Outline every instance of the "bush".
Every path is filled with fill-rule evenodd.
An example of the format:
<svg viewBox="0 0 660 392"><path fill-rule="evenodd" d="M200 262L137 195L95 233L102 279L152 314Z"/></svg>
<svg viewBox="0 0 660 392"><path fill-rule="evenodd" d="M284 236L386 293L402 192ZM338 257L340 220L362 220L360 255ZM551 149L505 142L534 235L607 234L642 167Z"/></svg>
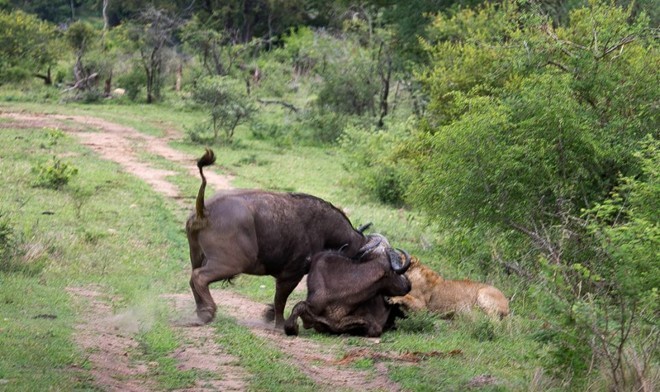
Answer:
<svg viewBox="0 0 660 392"><path fill-rule="evenodd" d="M376 67L374 61L367 57L367 54L358 50L357 55L350 53L335 59L322 72L323 81L319 91L316 103L320 108L343 114L360 116L365 115L375 115L376 96L380 88L377 74L373 71Z"/></svg>
<svg viewBox="0 0 660 392"><path fill-rule="evenodd" d="M0 259L7 260L13 252L14 246L13 230L10 224L10 222L6 215L0 212Z"/></svg>
<svg viewBox="0 0 660 392"><path fill-rule="evenodd" d="M77 168L60 160L59 158L53 157L50 161L39 164L33 168L33 171L37 176L35 183L36 186L54 189L59 189L68 184L71 178L75 176L78 172Z"/></svg>
<svg viewBox="0 0 660 392"><path fill-rule="evenodd" d="M350 121L349 117L340 113L321 109L317 107L313 107L300 113L298 117L299 124L297 129L297 133L300 139L304 141L311 142L318 145L324 145L336 143L343 132L344 128Z"/></svg>
<svg viewBox="0 0 660 392"><path fill-rule="evenodd" d="M213 76L200 79L192 90L192 100L207 110L208 114L207 128L213 133L209 141L214 142L218 140L219 132L224 131L225 140L231 143L236 127L240 124L249 121L256 110L255 106L247 95L244 85L237 80L226 77ZM191 134L191 138L209 138L202 136L205 125L200 124L196 128L197 137Z"/></svg>
<svg viewBox="0 0 660 392"><path fill-rule="evenodd" d="M400 152L392 146L402 145L407 137L407 130L403 129L377 130L356 126L349 126L340 139L340 144L345 154L345 167L352 175L356 183L368 193L372 195L381 202L396 206L402 206L407 189L412 180L409 176L409 168L405 161L399 158Z"/></svg>
<svg viewBox="0 0 660 392"><path fill-rule="evenodd" d="M7 215L0 211L0 273L19 273L31 276L36 275L42 271L46 263L41 256L40 252L31 252L34 254L26 258L26 248L25 243L20 233L17 234ZM35 249L40 247L34 245Z"/></svg>
<svg viewBox="0 0 660 392"><path fill-rule="evenodd" d="M146 77L144 72L136 66L132 68L129 72L118 77L116 81L117 86L125 89L125 93L128 98L132 101L136 101L143 88L146 84Z"/></svg>

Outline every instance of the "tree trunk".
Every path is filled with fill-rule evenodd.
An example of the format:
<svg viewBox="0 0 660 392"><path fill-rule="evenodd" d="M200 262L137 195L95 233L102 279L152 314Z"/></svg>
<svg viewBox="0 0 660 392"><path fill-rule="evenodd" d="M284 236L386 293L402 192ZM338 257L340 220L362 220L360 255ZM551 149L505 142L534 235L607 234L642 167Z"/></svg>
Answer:
<svg viewBox="0 0 660 392"><path fill-rule="evenodd" d="M153 97L152 93L153 87L153 76L152 78L153 72L147 67L145 67L146 75L146 81L147 103L150 104L153 102Z"/></svg>
<svg viewBox="0 0 660 392"><path fill-rule="evenodd" d="M183 66L182 63L179 63L176 73L175 90L177 93L180 92L182 85L182 70Z"/></svg>
<svg viewBox="0 0 660 392"><path fill-rule="evenodd" d="M103 28L104 32L108 30L109 26L109 21L107 13L107 9L109 5L109 0L103 0L102 7L102 15L104 22L104 26Z"/></svg>
<svg viewBox="0 0 660 392"><path fill-rule="evenodd" d="M45 75L36 73L34 76L43 80L44 80L44 84L48 86L52 85L51 66L48 66L47 71L47 72Z"/></svg>
<svg viewBox="0 0 660 392"><path fill-rule="evenodd" d="M380 68L381 85L380 108L380 114L379 119L377 125L380 128L382 128L384 124L384 119L388 112L388 102L391 79L392 67L392 61L391 57L387 56L385 63L385 69Z"/></svg>
<svg viewBox="0 0 660 392"><path fill-rule="evenodd" d="M111 95L112 85L112 70L110 70L109 74L105 81L104 86L104 95L108 97Z"/></svg>

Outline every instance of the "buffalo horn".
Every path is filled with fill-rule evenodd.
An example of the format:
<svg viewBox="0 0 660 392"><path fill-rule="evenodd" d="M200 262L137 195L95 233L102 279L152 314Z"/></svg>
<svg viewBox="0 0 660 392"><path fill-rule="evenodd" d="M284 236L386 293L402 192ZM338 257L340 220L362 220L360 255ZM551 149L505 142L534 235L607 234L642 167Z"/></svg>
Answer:
<svg viewBox="0 0 660 392"><path fill-rule="evenodd" d="M361 234L363 234L365 230L372 226L372 222L368 222L368 223L362 225L357 228L357 231Z"/></svg>
<svg viewBox="0 0 660 392"><path fill-rule="evenodd" d="M357 254L357 258L360 259L371 252L379 246L382 241L382 237L381 237L377 235L371 235L373 236L369 236L369 240L363 247L359 249Z"/></svg>
<svg viewBox="0 0 660 392"><path fill-rule="evenodd" d="M410 267L411 261L410 255L403 249L396 248L396 252L392 249L388 251L388 256L392 270L398 274L404 274L408 269ZM401 258L401 255L403 255L405 260L402 266L400 262Z"/></svg>

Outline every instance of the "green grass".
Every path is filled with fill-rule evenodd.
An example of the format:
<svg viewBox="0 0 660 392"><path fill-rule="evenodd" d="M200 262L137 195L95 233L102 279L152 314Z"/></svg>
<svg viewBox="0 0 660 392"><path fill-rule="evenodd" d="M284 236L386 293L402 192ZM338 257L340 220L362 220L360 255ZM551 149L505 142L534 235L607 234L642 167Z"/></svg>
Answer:
<svg viewBox="0 0 660 392"><path fill-rule="evenodd" d="M152 326L146 330L138 334L137 339L143 358L151 363L157 365L150 367L148 378L157 380L159 385L169 390L193 387L196 379L205 376L193 370L178 370L176 359L170 356L179 346L180 338L172 329L168 324L163 321L166 317L160 317L158 321Z"/></svg>
<svg viewBox="0 0 660 392"><path fill-rule="evenodd" d="M226 349L228 353L240 358L240 365L250 373L250 389L258 391L314 391L319 389L310 378L300 372L291 362L289 357L275 348L267 341L257 336L252 335L245 327L240 326L232 319L219 314L213 324L216 328L217 340L220 345Z"/></svg>
<svg viewBox="0 0 660 392"><path fill-rule="evenodd" d="M43 284L37 279L19 274L5 275L3 272L0 276L0 381L0 389L9 391L46 390L52 387L56 389L66 389L72 386L81 390L90 386L83 372L75 370L85 366L84 357L80 356L75 347L70 341L75 316L72 312L68 294L61 287Z"/></svg>

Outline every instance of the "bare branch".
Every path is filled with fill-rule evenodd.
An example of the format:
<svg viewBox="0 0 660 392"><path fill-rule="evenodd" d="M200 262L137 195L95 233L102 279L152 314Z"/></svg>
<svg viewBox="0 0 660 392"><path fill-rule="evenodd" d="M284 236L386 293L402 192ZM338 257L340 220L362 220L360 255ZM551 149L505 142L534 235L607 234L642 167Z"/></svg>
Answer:
<svg viewBox="0 0 660 392"><path fill-rule="evenodd" d="M604 50L604 53L601 55L596 57L597 59L601 59L607 56L611 53L623 48L623 46L632 42L636 40L636 36L631 34L623 38L620 42L613 46Z"/></svg>
<svg viewBox="0 0 660 392"><path fill-rule="evenodd" d="M553 65L559 68L565 72L570 73L572 72L567 68L567 67L560 63L551 60L546 63L548 65Z"/></svg>
<svg viewBox="0 0 660 392"><path fill-rule="evenodd" d="M298 108L291 104L283 101L277 100L269 100L257 98L257 102L267 105L270 104L275 104L280 105L287 108L293 112L298 112L299 110Z"/></svg>

